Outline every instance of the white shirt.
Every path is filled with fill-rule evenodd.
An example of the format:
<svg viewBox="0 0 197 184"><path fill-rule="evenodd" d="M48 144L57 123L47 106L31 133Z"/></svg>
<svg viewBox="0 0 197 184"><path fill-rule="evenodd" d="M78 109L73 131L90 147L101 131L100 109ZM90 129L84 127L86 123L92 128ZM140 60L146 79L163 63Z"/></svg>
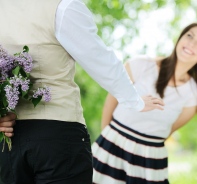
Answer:
<svg viewBox="0 0 197 184"><path fill-rule="evenodd" d="M116 98L117 98L118 102L123 104L128 107L126 108L135 109L138 111L142 110L144 107L144 103L143 101L136 91L136 90L129 78L121 62L117 58L113 51L105 45L97 34L97 27L93 21L93 17L91 13L83 2L82 0L62 0L59 5L57 9L56 16L56 31L55 29L56 38L65 49L83 68L87 73L105 89L110 93Z"/></svg>
<svg viewBox="0 0 197 184"><path fill-rule="evenodd" d="M156 109L145 113L143 112L134 112L130 111L120 104L118 105L113 114L113 117L121 123L128 127L129 127L139 132L149 135L167 138L171 130L173 124L177 119L181 113L184 107L188 107L197 106L197 84L192 77L189 81L182 85L177 87L178 88L168 86L165 88L163 101L165 105L162 111ZM134 82L137 89L140 95L145 96L149 94L159 97L155 89L155 85L159 74L157 67L156 61L146 56L137 56L128 62L129 64Z"/></svg>

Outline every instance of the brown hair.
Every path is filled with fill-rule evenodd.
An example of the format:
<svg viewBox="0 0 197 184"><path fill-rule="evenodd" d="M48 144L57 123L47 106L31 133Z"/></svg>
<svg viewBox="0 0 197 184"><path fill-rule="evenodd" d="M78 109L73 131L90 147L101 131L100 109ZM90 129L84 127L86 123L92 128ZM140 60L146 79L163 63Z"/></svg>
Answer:
<svg viewBox="0 0 197 184"><path fill-rule="evenodd" d="M159 75L156 84L156 90L157 92L160 96L162 98L164 97L164 93L166 86L167 86L170 79L173 78L175 86L176 88L175 77L175 69L177 61L177 57L176 50L177 45L182 36L192 28L195 27L197 27L197 23L193 23L189 25L181 32L181 33L177 41L173 51L171 55L170 56L165 58L161 60L160 69ZM197 65L196 63L188 72L188 73L196 82L197 84Z"/></svg>

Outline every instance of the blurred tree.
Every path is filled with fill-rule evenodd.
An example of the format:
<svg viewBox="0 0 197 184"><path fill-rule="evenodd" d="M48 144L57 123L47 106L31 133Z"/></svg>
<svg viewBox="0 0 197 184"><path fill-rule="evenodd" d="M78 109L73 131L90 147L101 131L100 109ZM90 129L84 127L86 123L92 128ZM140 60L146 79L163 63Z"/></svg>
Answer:
<svg viewBox="0 0 197 184"><path fill-rule="evenodd" d="M197 6L195 0L153 0L84 0L87 5L94 15L95 21L98 27L98 34L104 41L107 45L116 47L115 49L119 50L123 52L126 45L132 42L134 38L138 35L140 27L140 21L146 21L146 17L150 12L161 9L166 7L170 7L173 9L174 15L173 19L169 21L168 25L163 25L167 27L167 34L172 38L177 37L177 36L182 28L181 26L181 21L185 14L188 9L192 9L196 10ZM103 105L107 92L101 88L98 84L91 79L81 67L77 65L77 70L75 79L76 83L80 86L82 99L82 105L84 109L84 114L91 137L93 142L100 133L100 126L101 114ZM123 35L120 36L119 40L114 40L113 33L120 25L125 30ZM146 53L147 45L143 44L140 53ZM162 53L162 45L158 45L157 53ZM130 56L123 54L123 60Z"/></svg>

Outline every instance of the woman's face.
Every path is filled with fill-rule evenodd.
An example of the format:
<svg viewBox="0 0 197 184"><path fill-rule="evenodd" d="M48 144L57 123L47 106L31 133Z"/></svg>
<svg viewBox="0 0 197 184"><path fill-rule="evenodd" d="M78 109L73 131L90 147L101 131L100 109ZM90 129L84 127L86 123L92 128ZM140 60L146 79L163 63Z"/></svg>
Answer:
<svg viewBox="0 0 197 184"><path fill-rule="evenodd" d="M192 63L195 64L197 63L197 26L192 28L182 36L177 45L176 49L177 57L179 62L186 62L192 64Z"/></svg>

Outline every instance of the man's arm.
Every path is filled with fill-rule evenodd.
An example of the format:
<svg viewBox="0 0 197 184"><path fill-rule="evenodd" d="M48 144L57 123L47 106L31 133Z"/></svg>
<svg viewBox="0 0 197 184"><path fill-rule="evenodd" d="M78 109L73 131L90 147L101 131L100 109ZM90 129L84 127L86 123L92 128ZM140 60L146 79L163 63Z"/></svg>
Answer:
<svg viewBox="0 0 197 184"><path fill-rule="evenodd" d="M117 99L119 103L122 103L130 109L134 109L138 111L147 110L151 110L155 108L155 104L152 101L152 97L147 97L148 99L143 100L138 94L135 88L129 78L122 63L119 61L114 53L111 49L107 47L97 34L97 27L93 20L92 14L81 0L62 0L58 7L56 14L56 38L65 49L83 68L89 75L105 89Z"/></svg>

